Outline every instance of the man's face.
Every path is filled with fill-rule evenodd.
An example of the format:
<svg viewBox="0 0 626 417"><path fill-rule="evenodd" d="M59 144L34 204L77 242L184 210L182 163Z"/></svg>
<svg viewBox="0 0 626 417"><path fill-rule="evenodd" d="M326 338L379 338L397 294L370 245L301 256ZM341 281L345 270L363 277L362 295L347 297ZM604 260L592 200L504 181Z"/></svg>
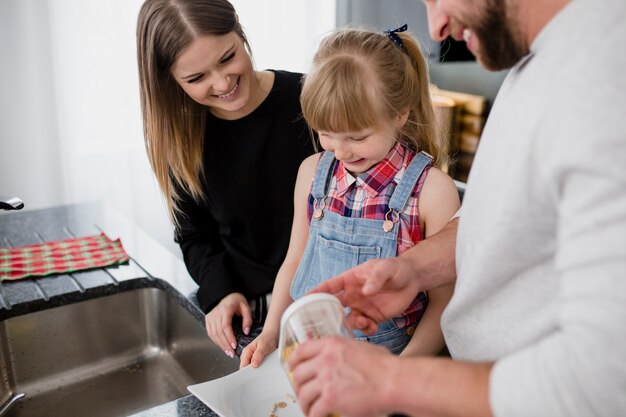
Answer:
<svg viewBox="0 0 626 417"><path fill-rule="evenodd" d="M490 70L498 70L510 68L526 55L529 51L518 23L516 6L512 0L425 0L428 12L430 32L434 40L440 41L450 36L457 40L465 40L467 47L484 67Z"/></svg>

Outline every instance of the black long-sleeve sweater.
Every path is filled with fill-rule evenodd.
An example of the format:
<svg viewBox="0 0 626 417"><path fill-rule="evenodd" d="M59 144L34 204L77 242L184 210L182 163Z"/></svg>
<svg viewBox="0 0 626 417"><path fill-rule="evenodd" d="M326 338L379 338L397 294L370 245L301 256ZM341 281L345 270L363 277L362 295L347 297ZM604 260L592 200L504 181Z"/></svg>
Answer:
<svg viewBox="0 0 626 417"><path fill-rule="evenodd" d="M275 78L271 92L254 112L237 120L222 120L208 113L204 149L204 182L206 201L199 205L188 196L183 197L176 238L181 247L186 265L190 274L199 285L198 298L201 307L206 313L225 296L234 292L241 292L249 299L271 292L276 275L287 251L293 216L293 195L297 173L300 163L315 151L308 128L301 115L299 100L302 74L274 70Z"/></svg>

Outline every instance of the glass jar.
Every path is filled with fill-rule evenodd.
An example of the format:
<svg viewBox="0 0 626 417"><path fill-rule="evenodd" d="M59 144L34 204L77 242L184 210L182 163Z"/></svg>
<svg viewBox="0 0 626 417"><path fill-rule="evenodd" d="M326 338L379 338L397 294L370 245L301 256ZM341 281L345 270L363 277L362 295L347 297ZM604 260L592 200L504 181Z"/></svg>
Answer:
<svg viewBox="0 0 626 417"><path fill-rule="evenodd" d="M306 295L298 299L287 308L281 317L279 345L281 363L285 368L289 356L296 346L308 340L338 335L348 337L352 336L348 328L343 308L340 302L335 296L324 293Z"/></svg>
<svg viewBox="0 0 626 417"><path fill-rule="evenodd" d="M280 361L291 382L292 376L287 364L288 358L298 345L308 340L321 338L329 336L336 336L353 337L349 330L343 308L340 302L335 296L324 293L306 295L298 299L287 308L281 318L279 343ZM339 417L334 414L328 417Z"/></svg>

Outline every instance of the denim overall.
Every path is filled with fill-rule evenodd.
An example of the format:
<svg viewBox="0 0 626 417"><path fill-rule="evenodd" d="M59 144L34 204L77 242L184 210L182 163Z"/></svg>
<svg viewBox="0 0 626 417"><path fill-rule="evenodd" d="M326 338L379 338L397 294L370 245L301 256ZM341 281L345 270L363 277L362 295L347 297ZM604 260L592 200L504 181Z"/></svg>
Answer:
<svg viewBox="0 0 626 417"><path fill-rule="evenodd" d="M417 154L412 160L394 191L388 204L389 210L385 220L377 220L345 217L340 214L324 211L327 191L336 161L332 152L324 152L318 163L311 194L314 199L314 214L311 219L309 235L305 250L291 285L290 294L295 301L322 282L370 259L393 257L397 255L399 214L404 208L426 166L431 163L432 158L423 153ZM398 328L393 319L379 323L376 335L368 336L359 331L353 331L355 338L382 345L394 353L400 353L410 340L412 331L406 332L412 324L404 328Z"/></svg>

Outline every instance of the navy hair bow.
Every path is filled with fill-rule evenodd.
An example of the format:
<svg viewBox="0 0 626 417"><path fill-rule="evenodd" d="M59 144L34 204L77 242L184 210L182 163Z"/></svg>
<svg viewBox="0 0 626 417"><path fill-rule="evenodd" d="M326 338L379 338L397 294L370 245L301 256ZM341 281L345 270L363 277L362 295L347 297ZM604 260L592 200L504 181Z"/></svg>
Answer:
<svg viewBox="0 0 626 417"><path fill-rule="evenodd" d="M383 34L387 35L392 42L401 49L404 49L404 45L402 40L398 34L398 33L407 31L409 25L405 24L404 25L398 28L394 29L390 29L384 30Z"/></svg>

